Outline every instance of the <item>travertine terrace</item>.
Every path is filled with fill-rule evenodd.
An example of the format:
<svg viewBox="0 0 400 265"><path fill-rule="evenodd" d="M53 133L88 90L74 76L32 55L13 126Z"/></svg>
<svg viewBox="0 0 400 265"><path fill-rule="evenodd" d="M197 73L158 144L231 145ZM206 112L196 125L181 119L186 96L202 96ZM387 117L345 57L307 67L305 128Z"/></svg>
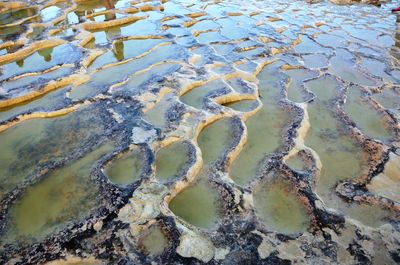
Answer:
<svg viewBox="0 0 400 265"><path fill-rule="evenodd" d="M249 1L197 0L55 0L27 1L21 0L0 2L0 264L399 264L400 257L400 17L389 11L397 4L377 1L313 1L253 0Z"/></svg>

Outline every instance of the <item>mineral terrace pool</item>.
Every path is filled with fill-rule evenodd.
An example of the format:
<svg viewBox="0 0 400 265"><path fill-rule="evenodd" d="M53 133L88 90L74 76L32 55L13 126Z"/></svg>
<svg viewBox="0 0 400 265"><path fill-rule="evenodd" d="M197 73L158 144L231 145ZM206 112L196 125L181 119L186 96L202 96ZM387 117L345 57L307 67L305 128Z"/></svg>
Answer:
<svg viewBox="0 0 400 265"><path fill-rule="evenodd" d="M358 264L398 264L400 259L400 14L390 12L399 2L335 0L253 0L249 1L225 0L53 0L33 1L22 0L0 2L0 264Z"/></svg>

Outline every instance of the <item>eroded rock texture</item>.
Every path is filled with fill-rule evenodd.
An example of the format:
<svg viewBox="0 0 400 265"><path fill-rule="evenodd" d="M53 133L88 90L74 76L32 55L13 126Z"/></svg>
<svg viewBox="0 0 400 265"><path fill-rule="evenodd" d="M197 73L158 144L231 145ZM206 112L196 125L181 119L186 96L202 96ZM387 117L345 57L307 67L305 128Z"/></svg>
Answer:
<svg viewBox="0 0 400 265"><path fill-rule="evenodd" d="M55 0L47 1L0 2L0 264L382 264L400 263L400 143L399 139L400 99L400 18L389 12L395 4L369 1L378 6L359 4L349 6L347 1L209 1Z"/></svg>

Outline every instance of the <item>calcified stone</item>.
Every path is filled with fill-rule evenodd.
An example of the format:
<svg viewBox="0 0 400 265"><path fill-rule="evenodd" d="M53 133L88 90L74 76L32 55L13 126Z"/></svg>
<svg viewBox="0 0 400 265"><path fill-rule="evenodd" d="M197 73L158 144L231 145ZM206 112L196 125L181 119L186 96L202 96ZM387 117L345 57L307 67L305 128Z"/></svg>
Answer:
<svg viewBox="0 0 400 265"><path fill-rule="evenodd" d="M204 262L209 262L213 258L215 251L213 244L207 239L200 235L197 235L189 230L180 235L180 244L177 249L177 253L184 257L193 257L198 259Z"/></svg>
<svg viewBox="0 0 400 265"><path fill-rule="evenodd" d="M133 195L130 199L130 202L120 209L118 216L120 220L126 223L131 224L132 228L132 233L136 234L136 230L135 224L139 225L144 223L158 216L161 213L160 206L162 203L162 198L165 196L166 190L164 186L158 184L154 184L142 188L135 191Z"/></svg>
<svg viewBox="0 0 400 265"><path fill-rule="evenodd" d="M93 225L93 229L98 232L100 231L103 225L103 221L99 221L97 222Z"/></svg>
<svg viewBox="0 0 400 265"><path fill-rule="evenodd" d="M147 143L155 139L157 135L157 131L154 129L144 129L140 127L136 127L132 129L132 135L131 140L132 138L132 143L137 144L143 143Z"/></svg>
<svg viewBox="0 0 400 265"><path fill-rule="evenodd" d="M399 175L400 169L400 156L396 155L397 154L390 153L389 160L385 165L384 171L378 175L374 177L371 181L367 186L368 190L374 193L392 200L396 202L400 203L400 173Z"/></svg>
<svg viewBox="0 0 400 265"><path fill-rule="evenodd" d="M230 248L228 247L226 248L217 248L215 249L215 253L214 258L217 260L221 260L225 259L225 257L229 254L230 250Z"/></svg>

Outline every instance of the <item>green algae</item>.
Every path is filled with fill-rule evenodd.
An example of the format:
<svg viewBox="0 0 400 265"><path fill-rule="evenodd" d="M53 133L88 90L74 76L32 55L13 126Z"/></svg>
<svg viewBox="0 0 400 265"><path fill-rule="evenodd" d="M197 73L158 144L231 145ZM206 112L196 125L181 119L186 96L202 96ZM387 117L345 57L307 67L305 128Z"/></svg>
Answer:
<svg viewBox="0 0 400 265"><path fill-rule="evenodd" d="M180 217L184 220L196 226L209 229L215 227L218 221L219 217L218 211L220 207L220 199L217 191L208 181L210 165L222 157L232 143L233 137L230 118L223 118L212 123L202 130L198 137L198 143L201 150L205 165L197 177L197 181L176 195L170 202L169 207L173 213Z"/></svg>
<svg viewBox="0 0 400 265"><path fill-rule="evenodd" d="M189 160L188 151L188 147L182 142L175 142L159 150L156 155L156 178L160 181L164 182L172 179L179 174L185 165Z"/></svg>
<svg viewBox="0 0 400 265"><path fill-rule="evenodd" d="M33 29L32 30L28 35L27 33L27 37L33 40L34 40L40 39L40 34L42 34L44 32L46 28L42 26L35 26L31 28Z"/></svg>
<svg viewBox="0 0 400 265"><path fill-rule="evenodd" d="M43 82L44 79L44 81L55 80L63 76L65 76L71 73L72 73L72 69L69 67L60 67L60 68L41 74L30 76L28 76L9 81L3 85L3 89L7 91L17 90L19 91L23 90L24 86L29 88L39 83L39 84Z"/></svg>
<svg viewBox="0 0 400 265"><path fill-rule="evenodd" d="M362 58L361 65L364 68L370 73L383 79L384 81L389 82L396 82L396 80L391 76L386 73L387 68L384 62L368 58Z"/></svg>
<svg viewBox="0 0 400 265"><path fill-rule="evenodd" d="M285 125L289 123L291 114L278 104L279 99L282 98L281 92L277 88L277 83L279 79L278 73L279 65L268 66L262 70L258 77L260 81L260 92L262 96L261 100L264 105L262 109L252 116L246 122L248 140L242 151L233 163L230 169L230 176L238 185L244 185L250 181L256 174L259 167L259 163L266 155L271 154L281 146L282 142L282 131Z"/></svg>
<svg viewBox="0 0 400 265"><path fill-rule="evenodd" d="M209 184L205 178L207 176L199 176L199 181L192 185L186 188L171 200L169 207L173 213L189 223L199 227L209 229L215 227L218 221L218 198L217 191Z"/></svg>
<svg viewBox="0 0 400 265"><path fill-rule="evenodd" d="M168 111L174 102L173 100L172 102L172 97L169 95L167 95L155 106L144 114L143 117L146 121L150 122L153 125L159 128L163 128L167 125L167 121L166 116L168 115ZM138 81L136 78L134 80Z"/></svg>
<svg viewBox="0 0 400 265"><path fill-rule="evenodd" d="M128 77L157 63L163 61L176 57L179 52L176 45L166 45L159 47L143 57L120 64L105 68L93 74L91 81L76 87L71 91L70 96L72 99L79 100L87 97L94 96L107 89L112 85L124 81ZM132 90L138 87L133 87Z"/></svg>
<svg viewBox="0 0 400 265"><path fill-rule="evenodd" d="M323 80L314 80L307 83L307 87L317 96L316 100L308 106L310 128L305 140L306 145L316 151L322 164L321 172L317 178L316 187L316 192L322 199L327 206L341 211L348 216L371 226L379 226L388 213L377 207L372 207L367 205L351 204L347 203L337 196L334 190L339 181L348 180L357 177L367 162L367 156L362 149L356 140L350 137L349 134L335 118L332 105L332 98L338 91L338 85L336 80L326 78ZM367 209L373 210L373 214L366 214Z"/></svg>
<svg viewBox="0 0 400 265"><path fill-rule="evenodd" d="M204 106L205 100L208 99L208 95L212 92L218 90L218 89L226 87L226 84L221 80L217 80L204 84L206 85L199 86L194 88L180 97L180 100L184 103L188 105L198 109L202 109Z"/></svg>
<svg viewBox="0 0 400 265"><path fill-rule="evenodd" d="M0 33L0 43L2 43L13 39L14 37L19 35L20 33L25 31L25 27L21 25L15 25L13 26L8 26L2 29Z"/></svg>
<svg viewBox="0 0 400 265"><path fill-rule="evenodd" d="M95 107L87 107L67 115L56 118L40 119L29 120L14 126L0 133L0 174L0 179L3 183L0 187L0 197L2 197L21 183L28 177L36 172L38 168L47 164L61 161L63 158L80 149L90 142L93 137L100 137L103 133L105 126L101 117L101 111Z"/></svg>
<svg viewBox="0 0 400 265"><path fill-rule="evenodd" d="M358 69L356 64L354 61L355 59L351 53L344 49L336 49L335 52L335 56L331 58L330 62L329 71L344 80L350 82L356 83L362 85L368 86L372 86L376 85L376 81L368 77L364 74Z"/></svg>
<svg viewBox="0 0 400 265"><path fill-rule="evenodd" d="M399 91L393 88L385 88L387 89L383 89L380 93L373 94L372 97L374 99L381 105L385 108L390 109L400 109L400 102L398 99L399 95Z"/></svg>
<svg viewBox="0 0 400 265"><path fill-rule="evenodd" d="M304 232L310 226L310 219L306 207L300 203L299 198L290 189L290 183L283 181L281 176L276 176L280 178L265 183L256 188L254 192L254 206L257 214L261 220L265 223L267 227L275 231L286 234L291 234Z"/></svg>
<svg viewBox="0 0 400 265"><path fill-rule="evenodd" d="M1 13L0 16L0 25L12 24L22 19L31 17L35 15L36 13L36 8L30 7L22 7L24 8L19 8L10 10L4 13Z"/></svg>
<svg viewBox="0 0 400 265"><path fill-rule="evenodd" d="M312 91L311 91L316 97L318 101L324 102L328 103L330 99L331 100L336 96L339 88L339 84L336 78L330 75L326 75L310 81L305 84L306 88L312 87Z"/></svg>
<svg viewBox="0 0 400 265"><path fill-rule="evenodd" d="M108 27L104 29L100 29L92 30L91 31L95 37L95 45L102 45L108 43L110 43L119 38L122 37L143 36L140 34L138 35L139 32L145 32L149 35L157 35L154 24L148 21L144 20L140 20L134 22L116 26ZM110 16L115 16L111 19L114 19L121 16L120 15L116 16L111 13ZM101 18L100 15L97 19ZM133 52L135 51L130 51Z"/></svg>
<svg viewBox="0 0 400 265"><path fill-rule="evenodd" d="M284 72L290 77L291 81L288 87L287 88L287 98L292 101L294 102L298 102L298 103L306 101L308 99L305 91L302 87L303 81L317 76L317 74L308 70L304 69L292 69L294 70L289 70Z"/></svg>
<svg viewBox="0 0 400 265"><path fill-rule="evenodd" d="M304 159L298 154L300 153L296 153L288 158L285 162L291 169L298 171L302 171L306 169L306 165Z"/></svg>
<svg viewBox="0 0 400 265"><path fill-rule="evenodd" d="M41 111L55 108L63 102L65 98L65 94L70 87L67 87L62 89L53 91L33 101L26 103L18 105L14 105L14 106L10 108L0 109L0 122L8 120L23 113L28 113L32 111L32 110Z"/></svg>
<svg viewBox="0 0 400 265"><path fill-rule="evenodd" d="M88 68L90 71L101 67L105 65L132 58L139 56L153 48L158 44L159 44L164 40L156 39L151 39L137 40L133 40L119 41L115 41L113 44L113 49L107 52L96 58L96 59Z"/></svg>
<svg viewBox="0 0 400 265"><path fill-rule="evenodd" d="M231 108L237 111L246 112L250 111L254 109L258 106L258 102L255 100L241 100L239 101L231 102L223 105L230 108Z"/></svg>
<svg viewBox="0 0 400 265"><path fill-rule="evenodd" d="M139 148L135 147L134 149L126 152L112 160L105 168L105 173L110 180L112 182L116 184L125 185L130 184L137 180L143 171L144 165L143 155Z"/></svg>
<svg viewBox="0 0 400 265"><path fill-rule="evenodd" d="M50 48L46 48L42 49L31 55L23 59L3 65L3 74L0 79L3 80L13 76L15 76L26 73L42 71L63 63L72 63L76 61L80 56L80 52L73 46L69 44L63 44L58 46Z"/></svg>
<svg viewBox="0 0 400 265"><path fill-rule="evenodd" d="M163 231L159 226L160 225L153 225L148 229L147 233L143 239L142 240L142 244L147 252L148 252L150 256L157 256L163 253L163 252L168 246L168 240L165 235Z"/></svg>
<svg viewBox="0 0 400 265"><path fill-rule="evenodd" d="M230 118L225 118L216 121L204 128L200 134L198 138L198 143L200 148L202 152L204 163L208 164L214 162L222 156L227 148L232 143L233 139L233 134L231 122Z"/></svg>
<svg viewBox="0 0 400 265"><path fill-rule="evenodd" d="M102 0L88 0L86 1L80 1L77 5L76 12L81 12L90 11L89 14L93 12L98 12L103 11L106 9L106 5L108 1L106 2ZM119 1L117 0L112 0L111 3L113 4Z"/></svg>
<svg viewBox="0 0 400 265"><path fill-rule="evenodd" d="M320 94L318 89L321 89L321 81L312 81L307 83L308 88L317 95L317 100L308 106L309 121L311 126L305 140L305 144L317 152L322 164L322 168L321 175L318 180L317 190L325 194L329 194L330 190L338 181L356 177L361 170L363 153L361 148L355 140L350 137L340 127L329 107L330 105L329 101L323 100L318 100ZM331 90L328 94L334 95L337 88L336 82L329 83L329 79L325 79L322 93ZM341 159L336 158L341 157Z"/></svg>
<svg viewBox="0 0 400 265"><path fill-rule="evenodd" d="M361 90L354 87L350 87L347 92L347 98L344 107L345 112L349 115L359 128L367 135L371 137L385 141L390 141L393 137L392 133L389 129L389 125L385 123L381 114L371 105L362 98Z"/></svg>
<svg viewBox="0 0 400 265"><path fill-rule="evenodd" d="M27 188L22 197L17 202L10 211L11 225L8 236L9 239L14 240L26 239L37 240L42 238L72 221L83 217L89 213L90 210L97 206L96 198L99 191L95 184L88 177L95 162L105 154L112 151L115 146L108 142L77 160L62 168L54 170L41 181Z"/></svg>

